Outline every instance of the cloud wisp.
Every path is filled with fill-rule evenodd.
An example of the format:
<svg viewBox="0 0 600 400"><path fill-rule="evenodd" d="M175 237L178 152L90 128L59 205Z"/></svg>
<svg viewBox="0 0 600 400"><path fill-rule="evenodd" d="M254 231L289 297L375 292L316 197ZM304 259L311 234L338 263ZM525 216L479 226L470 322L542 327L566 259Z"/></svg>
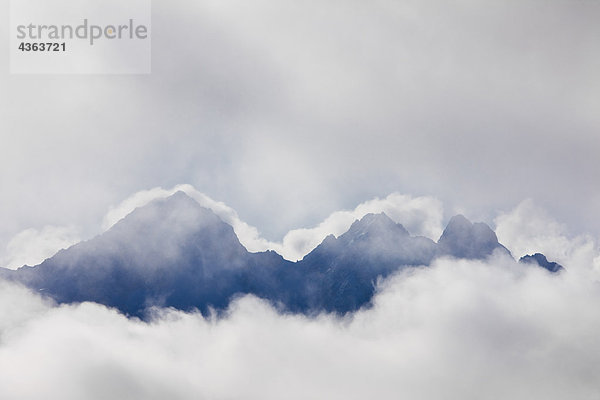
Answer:
<svg viewBox="0 0 600 400"><path fill-rule="evenodd" d="M9 241L6 247L4 256L0 258L0 266L11 269L16 269L24 265L28 265L32 266L41 263L43 260L52 256L61 249L67 248L81 240L77 228L72 226L68 227L45 226L41 229L29 228L19 233Z"/></svg>
<svg viewBox="0 0 600 400"><path fill-rule="evenodd" d="M181 184L169 189L158 187L137 192L109 209L102 220L101 231L107 230L138 207L142 207L154 200L168 197L179 191L183 191L198 202L202 206L211 210L224 221L232 226L241 243L251 252L274 250L290 261L295 261L300 259L316 247L329 233L338 236L347 231L353 222L367 214L384 212L398 223L402 223L411 233L428 237L434 240L438 238L442 231L443 213L442 203L436 198L429 196L414 197L397 193L393 193L384 198L375 198L362 203L353 209L334 212L316 226L291 230L284 235L281 241L272 241L263 237L258 229L242 220L234 209L222 202L218 201L199 191L189 184ZM47 226L41 229L29 228L19 233L10 240L0 260L0 266L14 270L24 265L37 265L60 250L80 241L81 237L77 228L72 226L64 227Z"/></svg>
<svg viewBox="0 0 600 400"><path fill-rule="evenodd" d="M338 236L346 232L353 222L367 214L384 212L396 222L403 224L412 234L425 236L437 240L442 231L443 213L443 207L441 202L435 198L426 196L418 197L393 193L382 199L377 198L361 203L352 210L338 211L334 212L316 226L309 228L294 229L285 234L280 242L270 241L262 237L258 229L241 220L236 211L222 202L216 201L187 184L182 184L169 189L158 188L137 192L110 210L105 217L103 223L103 229L108 229L117 222L135 209L149 203L153 200L170 196L179 191L183 191L198 202L202 206L210 209L224 221L233 227L241 243L251 252L274 250L288 260L295 261L300 259L312 250L330 234Z"/></svg>
<svg viewBox="0 0 600 400"><path fill-rule="evenodd" d="M158 187L137 192L109 209L102 221L101 230L105 231L134 210L147 204L154 200L168 197L179 191L183 191L203 206L211 210L224 221L232 226L241 243L251 252L274 250L288 260L293 261L300 260L331 234L338 236L346 232L352 223L367 214L384 212L397 223L401 223L411 234L425 236L435 241L439 238L444 226L445 210L441 201L431 196L415 196L393 193L383 198L375 198L361 203L353 209L335 211L313 227L293 229L287 232L279 242L266 239L257 228L242 220L234 209L223 202L215 200L188 184L181 184L169 189ZM495 230L501 242L517 257L536 252L542 252L551 258L564 263L570 255L585 248L593 250L596 241L589 235L583 234L572 238L566 227L556 221L530 199L520 203L511 210L501 213L494 219ZM48 226L41 229L30 228L19 233L9 241L0 263L4 268L15 269L23 265L34 265L80 240L79 229L73 226L63 227Z"/></svg>

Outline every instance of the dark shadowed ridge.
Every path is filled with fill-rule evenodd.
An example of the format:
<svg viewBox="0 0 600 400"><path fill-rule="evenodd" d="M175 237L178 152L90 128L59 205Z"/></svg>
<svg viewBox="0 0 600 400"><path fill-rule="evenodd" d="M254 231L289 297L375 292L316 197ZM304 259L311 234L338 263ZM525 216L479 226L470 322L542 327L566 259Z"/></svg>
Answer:
<svg viewBox="0 0 600 400"><path fill-rule="evenodd" d="M223 310L235 296L250 294L266 299L282 310L310 314L326 311L344 313L356 310L369 304L374 293L376 280L410 266L428 266L436 256L451 256L460 258L483 259L498 251L510 254L487 225L480 223L473 224L462 216L453 217L437 243L425 237L414 237L400 224L396 223L384 214L369 214L354 222L348 231L337 238L331 235L299 262L289 262L273 251L249 253L239 241L233 229L210 210L201 206L182 191L167 198L157 200L135 210L104 233L91 240L77 244L34 267L23 267L16 271L0 270L0 277L20 282L62 303L91 301L117 308L125 314L144 318L149 307L172 307L183 310L199 310L206 315L210 309Z"/></svg>
<svg viewBox="0 0 600 400"><path fill-rule="evenodd" d="M555 262L551 262L547 260L546 256L540 253L536 253L532 255L527 255L520 258L519 261L520 263L531 264L535 264L553 273L557 273L565 269L563 266Z"/></svg>
<svg viewBox="0 0 600 400"><path fill-rule="evenodd" d="M369 214L354 222L346 233L337 238L329 236L299 263L304 274L312 277L307 288L307 297L310 301L311 308L344 312L355 310L370 301L375 291L375 280L379 277L384 277L405 266L429 265L435 254L435 243L426 237L412 237L402 225L394 222L385 213Z"/></svg>

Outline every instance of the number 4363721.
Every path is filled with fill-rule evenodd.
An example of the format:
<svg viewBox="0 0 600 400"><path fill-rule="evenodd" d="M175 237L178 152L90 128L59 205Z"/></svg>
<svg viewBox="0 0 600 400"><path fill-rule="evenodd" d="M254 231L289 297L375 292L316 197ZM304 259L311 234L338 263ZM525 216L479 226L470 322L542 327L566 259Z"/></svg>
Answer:
<svg viewBox="0 0 600 400"><path fill-rule="evenodd" d="M52 51L66 51L66 43L37 43L21 42L18 48L19 50L28 52L31 51L37 52Z"/></svg>

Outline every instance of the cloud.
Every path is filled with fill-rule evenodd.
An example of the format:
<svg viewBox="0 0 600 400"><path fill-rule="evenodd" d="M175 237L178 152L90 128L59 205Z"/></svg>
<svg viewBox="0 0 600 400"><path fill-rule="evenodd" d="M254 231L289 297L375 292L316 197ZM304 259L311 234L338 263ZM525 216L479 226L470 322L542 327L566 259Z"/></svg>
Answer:
<svg viewBox="0 0 600 400"><path fill-rule="evenodd" d="M168 310L156 310L156 319L149 323L126 319L115 311L92 303L57 307L43 302L38 296L3 283L0 290L0 397L7 399L37 399L41 398L82 399L126 398L131 399L303 399L310 398L347 399L396 399L400 397L421 400L445 398L476 399L593 398L600 389L596 374L600 353L596 333L600 328L600 319L596 306L600 300L600 290L596 282L579 274L551 275L541 268L519 265L504 257L486 262L441 259L431 267L411 270L380 283L373 307L344 318L324 314L311 318L298 315L283 315L253 296L237 300L223 319L210 318ZM569 264L569 270L589 270L585 265Z"/></svg>
<svg viewBox="0 0 600 400"><path fill-rule="evenodd" d="M382 199L377 198L360 204L352 210L334 212L315 227L290 230L280 242L269 241L261 236L258 229L241 220L236 211L222 202L215 201L188 184L182 184L169 189L155 188L138 192L129 197L116 206L112 207L104 218L102 226L106 230L135 209L149 203L155 199L167 197L179 191L183 191L204 207L211 209L224 221L232 226L241 243L251 252L270 250L275 250L285 258L294 261L300 259L320 244L327 235L332 234L338 236L346 232L352 223L367 214L384 212L395 221L402 224L414 235L423 235L436 241L442 231L443 207L440 201L432 197L415 197L393 193Z"/></svg>
<svg viewBox="0 0 600 400"><path fill-rule="evenodd" d="M496 232L500 242L510 249L515 257L520 257L524 255L540 252L544 254L550 259L566 265L574 260L580 264L584 264L595 269L600 273L600 260L597 256L598 250L598 243L596 239L588 234L570 235L566 226L558 222L543 209L535 204L532 200L528 199L522 202L509 212L504 213L495 218Z"/></svg>
<svg viewBox="0 0 600 400"><path fill-rule="evenodd" d="M82 236L95 232L107 207L144 188L169 187L184 181L233 207L243 219L273 241L294 227L316 225L335 210L354 208L361 201L394 192L436 196L450 209L458 207L480 214L479 220L490 220L489 210L507 209L528 196L576 229L598 234L600 188L597 165L600 94L600 60L596 39L600 34L600 2L548 0L540 10L539 0L510 1L490 6L488 2L432 0L318 2L214 0L174 1L153 4L152 33L153 73L147 76L24 76L0 74L0 192L0 242L4 243L28 227L82 225ZM1 24L0 34L9 37L8 24ZM0 53L8 55L7 41L0 43ZM8 2L2 3L3 15L8 15Z"/></svg>
<svg viewBox="0 0 600 400"><path fill-rule="evenodd" d="M360 204L353 210L334 212L316 227L304 229L296 229L289 232L284 236L283 241L279 248L290 260L300 259L318 245L327 235L332 234L338 236L346 232L354 221L369 213L377 213L384 212L397 223L401 223L413 235L422 235L437 241L442 232L443 210L441 202L433 197L414 197L393 193L382 199L377 198Z"/></svg>
<svg viewBox="0 0 600 400"><path fill-rule="evenodd" d="M318 2L171 1L153 7L153 74L148 76L17 76L0 73L0 193L0 242L7 243L32 226L1 263L16 265L35 253L38 259L47 254L28 243L52 243L54 249L71 240L69 234L44 234L44 226L59 227L77 223L83 238L95 233L106 208L141 188L166 187L185 181L236 209L203 198L232 223L249 250L277 248L291 258L301 255L327 233L340 230L359 212L351 209L362 200L398 191L415 196L388 200L399 219L418 214L415 230L427 235L438 230L436 201L416 201L422 193L434 193L450 209L461 208L491 219L490 210L509 208L527 196L579 232L599 233L598 139L600 58L597 49L599 2L530 1L491 3L474 1ZM326 314L314 319L280 314L254 298L239 299L225 320L204 319L199 315L162 311L155 322L146 325L94 304L54 307L22 288L4 284L0 288L0 397L8 399L85 398L173 399L388 398L532 399L596 398L598 382L600 316L597 311L600 261L594 239L572 234L527 203L497 220L499 238L516 254L541 250L567 267L558 277L501 259L487 263L440 260L433 266L383 282L373 308L341 321ZM303 231L285 236L292 226L309 226ZM280 242L264 239L253 226L270 237L285 238ZM369 210L387 207L384 198ZM6 24L0 24L0 33L8 35ZM106 224L123 214L115 211ZM0 41L3 54L9 41Z"/></svg>
<svg viewBox="0 0 600 400"><path fill-rule="evenodd" d="M40 263L62 249L67 248L80 241L79 232L75 227L66 227L46 226L41 229L30 228L19 233L9 241L6 247L5 254L1 260L0 265L6 268L12 269L16 269L24 265L34 266Z"/></svg>

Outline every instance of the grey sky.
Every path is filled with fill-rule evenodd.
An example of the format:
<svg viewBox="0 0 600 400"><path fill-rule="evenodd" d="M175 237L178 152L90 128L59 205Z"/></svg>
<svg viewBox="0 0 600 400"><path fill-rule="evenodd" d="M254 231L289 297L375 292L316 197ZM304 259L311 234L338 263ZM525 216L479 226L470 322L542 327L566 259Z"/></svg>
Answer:
<svg viewBox="0 0 600 400"><path fill-rule="evenodd" d="M598 281L600 274L600 162L600 2L596 0L400 0L396 1L332 0L234 0L153 1L153 74L135 76L9 76L7 24L0 24L0 264L17 266L104 230L134 207L182 188L233 226L246 246L256 249L272 247L294 259L330 233L342 233L357 216L384 210L416 233L435 236L454 212L495 225L498 237L516 256L539 251L568 269L555 277L536 267L519 265L504 256L486 262L440 259L432 266L380 282L373 306L347 318L284 316L251 296L239 299L223 319L203 319L199 314L162 311L153 324L145 324L93 303L57 306L22 288L0 282L0 376L0 397L17 398L109 396L115 398L315 398L396 398L400 392L413 399L465 398L589 398L600 391L595 371L600 363L597 335L600 328ZM7 22L8 2L0 3L0 18Z"/></svg>
<svg viewBox="0 0 600 400"><path fill-rule="evenodd" d="M6 26L0 26L0 225L0 244L27 228L76 225L84 237L98 232L107 210L138 190L187 183L236 209L243 220L257 227L269 239L278 240L291 228L314 225L335 210L352 208L364 201L393 192L437 197L445 203L447 212L461 211L472 218L491 222L498 211L510 209L529 197L573 230L599 234L600 174L600 112L600 1L307 1L235 1L153 2L153 74L146 76L9 76ZM0 13L5 18L9 4L3 3Z"/></svg>

